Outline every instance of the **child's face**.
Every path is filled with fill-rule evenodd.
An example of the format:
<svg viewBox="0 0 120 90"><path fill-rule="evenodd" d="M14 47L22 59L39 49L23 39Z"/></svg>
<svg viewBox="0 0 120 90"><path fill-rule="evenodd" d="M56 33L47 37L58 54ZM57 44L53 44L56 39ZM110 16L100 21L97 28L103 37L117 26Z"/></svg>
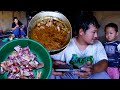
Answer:
<svg viewBox="0 0 120 90"><path fill-rule="evenodd" d="M90 24L89 27L88 31L87 29L85 33L84 31L84 35L83 33L82 37L85 43L89 44L93 44L97 38L98 37L97 32L98 34L98 29L92 24Z"/></svg>
<svg viewBox="0 0 120 90"><path fill-rule="evenodd" d="M118 35L118 31L117 33L114 28L110 27L107 27L105 31L105 35L107 40L110 41L114 41L115 40L117 35Z"/></svg>
<svg viewBox="0 0 120 90"><path fill-rule="evenodd" d="M14 19L14 21L17 25L18 22L18 19Z"/></svg>

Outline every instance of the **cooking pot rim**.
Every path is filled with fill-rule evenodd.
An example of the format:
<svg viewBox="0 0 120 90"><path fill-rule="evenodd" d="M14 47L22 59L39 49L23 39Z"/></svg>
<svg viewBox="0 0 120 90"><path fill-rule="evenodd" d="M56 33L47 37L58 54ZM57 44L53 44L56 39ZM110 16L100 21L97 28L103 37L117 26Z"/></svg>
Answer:
<svg viewBox="0 0 120 90"><path fill-rule="evenodd" d="M29 38L28 33L29 30L31 30L31 28L32 27L31 24L34 24L32 23L34 21L35 22L35 20L34 20L36 17L40 17L41 14L43 14L43 13L49 13L49 15L45 15L45 16L53 16L54 17L54 15L51 14L57 14L57 15L61 15L62 17L64 17L65 21L67 21L65 22L69 28L70 30L70 36L68 41L67 44L64 45L62 48L59 49L56 49L56 50L48 50L48 52L53 54L54 52L57 52L57 53L65 49L67 45L70 43L70 40L72 38L72 26L71 26L71 23L69 22L68 18L60 12L57 11L42 11L37 13L37 14L33 16L29 23L28 23L28 27L27 27L27 38ZM61 19L59 16L56 16L56 17ZM44 17L44 15L42 17ZM67 22L67 23L66 22Z"/></svg>

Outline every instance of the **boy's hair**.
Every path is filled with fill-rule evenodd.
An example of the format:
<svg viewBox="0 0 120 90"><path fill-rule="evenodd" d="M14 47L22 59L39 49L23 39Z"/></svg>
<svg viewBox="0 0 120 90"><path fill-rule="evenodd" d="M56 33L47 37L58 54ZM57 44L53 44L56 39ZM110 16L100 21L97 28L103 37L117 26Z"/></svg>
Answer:
<svg viewBox="0 0 120 90"><path fill-rule="evenodd" d="M118 32L118 28L117 24L113 23L108 23L105 27L104 31L105 31L107 27L111 27L115 29L116 32Z"/></svg>
<svg viewBox="0 0 120 90"><path fill-rule="evenodd" d="M17 17L13 17L13 22L15 19L19 19Z"/></svg>
<svg viewBox="0 0 120 90"><path fill-rule="evenodd" d="M81 27L84 31L85 33L86 31L87 30L89 29L89 25L92 24L95 26L97 27L95 28L99 28L100 26L96 18L96 17L91 14L86 13L84 14L79 15L76 19L74 30L75 30L75 35L78 35L79 31L80 28L81 30Z"/></svg>

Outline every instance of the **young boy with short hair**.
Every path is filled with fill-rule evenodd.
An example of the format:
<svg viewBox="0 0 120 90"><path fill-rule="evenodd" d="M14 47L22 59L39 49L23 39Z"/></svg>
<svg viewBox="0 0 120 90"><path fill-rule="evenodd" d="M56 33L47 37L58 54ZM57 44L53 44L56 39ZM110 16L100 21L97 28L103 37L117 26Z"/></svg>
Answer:
<svg viewBox="0 0 120 90"><path fill-rule="evenodd" d="M119 79L120 73L119 75L119 70L120 56L120 41L117 41L116 38L118 35L118 28L117 24L113 23L108 23L105 27L104 32L105 30L105 36L107 41L104 43L104 45L108 58L108 65L107 72L112 79Z"/></svg>

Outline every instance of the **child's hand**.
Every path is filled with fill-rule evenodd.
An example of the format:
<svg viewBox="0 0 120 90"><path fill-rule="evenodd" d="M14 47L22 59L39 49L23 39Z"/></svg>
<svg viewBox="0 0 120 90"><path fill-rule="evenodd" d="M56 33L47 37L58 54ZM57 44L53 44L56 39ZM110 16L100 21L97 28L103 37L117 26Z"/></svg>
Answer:
<svg viewBox="0 0 120 90"><path fill-rule="evenodd" d="M16 28L20 26L18 25L15 26Z"/></svg>
<svg viewBox="0 0 120 90"><path fill-rule="evenodd" d="M117 47L119 54L120 52L120 43Z"/></svg>

